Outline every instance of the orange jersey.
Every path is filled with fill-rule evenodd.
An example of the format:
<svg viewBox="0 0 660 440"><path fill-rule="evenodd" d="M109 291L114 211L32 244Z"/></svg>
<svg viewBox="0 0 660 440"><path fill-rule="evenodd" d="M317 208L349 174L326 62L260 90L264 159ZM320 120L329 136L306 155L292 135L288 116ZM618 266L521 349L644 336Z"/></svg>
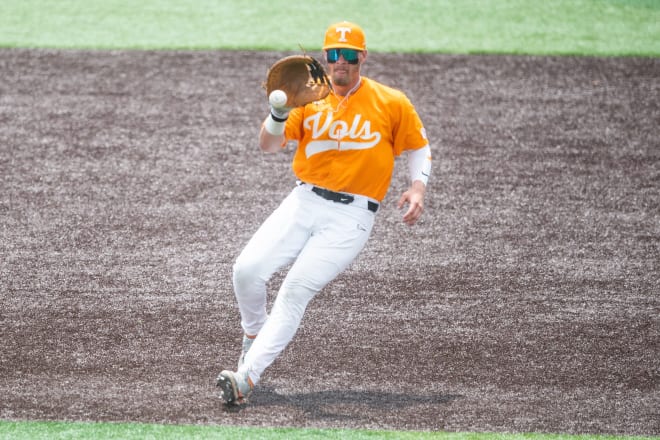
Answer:
<svg viewBox="0 0 660 440"><path fill-rule="evenodd" d="M388 87L368 78L362 77L360 87L345 100L332 93L324 99L292 110L286 124L285 139L299 141L292 165L293 171L297 178L304 182L320 186L335 191L362 195L381 201L385 196L390 184L395 158L405 150L418 149L428 145L423 125L413 105L401 91Z"/></svg>

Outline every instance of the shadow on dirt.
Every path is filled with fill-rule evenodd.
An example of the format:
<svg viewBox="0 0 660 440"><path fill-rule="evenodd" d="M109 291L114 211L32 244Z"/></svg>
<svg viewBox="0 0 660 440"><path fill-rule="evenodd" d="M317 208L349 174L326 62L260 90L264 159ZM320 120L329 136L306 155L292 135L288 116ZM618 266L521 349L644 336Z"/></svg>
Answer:
<svg viewBox="0 0 660 440"><path fill-rule="evenodd" d="M366 391L327 391L287 394L281 394L269 387L262 387L250 399L249 406L258 407L278 406L295 407L305 414L308 418L317 419L359 419L365 414L361 413L360 408L371 411L390 411L420 405L424 406L429 405L435 406L447 404L464 396L458 395L415 395L399 393ZM230 412L239 412L249 405L230 406L225 405L225 411Z"/></svg>

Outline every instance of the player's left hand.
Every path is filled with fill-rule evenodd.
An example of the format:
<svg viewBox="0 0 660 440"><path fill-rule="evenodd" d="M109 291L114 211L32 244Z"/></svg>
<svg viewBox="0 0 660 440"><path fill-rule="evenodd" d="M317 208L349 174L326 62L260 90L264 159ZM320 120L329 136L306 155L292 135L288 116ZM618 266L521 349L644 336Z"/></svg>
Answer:
<svg viewBox="0 0 660 440"><path fill-rule="evenodd" d="M424 205L425 185L420 181L415 181L408 190L403 193L398 202L398 209L402 209L406 203L409 205L407 210L403 216L403 222L411 226L414 225L422 214L423 213Z"/></svg>

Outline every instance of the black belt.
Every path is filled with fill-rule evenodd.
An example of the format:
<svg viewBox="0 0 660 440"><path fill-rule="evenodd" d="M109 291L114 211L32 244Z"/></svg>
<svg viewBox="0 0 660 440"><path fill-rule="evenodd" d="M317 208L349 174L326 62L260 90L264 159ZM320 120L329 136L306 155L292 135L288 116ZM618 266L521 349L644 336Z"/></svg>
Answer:
<svg viewBox="0 0 660 440"><path fill-rule="evenodd" d="M311 190L316 194L325 199L335 202L345 204L351 204L355 199L355 197L349 194L342 193L336 192L319 187L313 186ZM379 209L379 204L369 200L367 204L368 210L375 213Z"/></svg>

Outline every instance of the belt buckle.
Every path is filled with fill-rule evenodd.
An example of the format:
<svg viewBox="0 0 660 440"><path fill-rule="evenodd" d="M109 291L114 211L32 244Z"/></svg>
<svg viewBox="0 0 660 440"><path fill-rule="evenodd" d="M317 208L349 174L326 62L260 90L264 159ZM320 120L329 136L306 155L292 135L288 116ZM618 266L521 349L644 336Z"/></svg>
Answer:
<svg viewBox="0 0 660 440"><path fill-rule="evenodd" d="M340 203L345 204L349 204L353 202L354 201L354 197L353 196L344 194L338 193L337 201Z"/></svg>

